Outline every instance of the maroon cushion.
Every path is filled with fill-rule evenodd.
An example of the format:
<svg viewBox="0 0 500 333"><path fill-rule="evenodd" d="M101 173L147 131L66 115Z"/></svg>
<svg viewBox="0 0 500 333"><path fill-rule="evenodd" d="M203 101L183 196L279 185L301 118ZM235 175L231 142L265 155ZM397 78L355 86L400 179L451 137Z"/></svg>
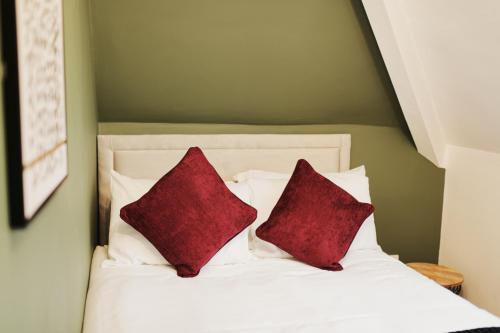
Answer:
<svg viewBox="0 0 500 333"><path fill-rule="evenodd" d="M342 270L342 266L338 262L343 258L364 220L373 212L374 208L371 204L358 202L355 198L338 186L315 171L307 161L299 160L292 176L278 202L271 213L269 219L255 231L258 237L275 245L287 252L299 260L316 267L329 270Z"/></svg>
<svg viewBox="0 0 500 333"><path fill-rule="evenodd" d="M229 241L254 221L256 217L256 210L242 201L231 192L206 158L200 148L190 148L180 162L157 182L145 195L138 200L122 208L120 212L121 218L147 238L176 270L178 275L184 277L192 277L197 275L202 267Z"/></svg>

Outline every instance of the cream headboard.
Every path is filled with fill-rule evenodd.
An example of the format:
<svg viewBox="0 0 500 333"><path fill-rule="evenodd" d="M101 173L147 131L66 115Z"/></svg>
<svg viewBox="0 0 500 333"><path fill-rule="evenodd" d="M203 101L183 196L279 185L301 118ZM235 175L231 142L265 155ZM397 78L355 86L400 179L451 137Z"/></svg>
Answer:
<svg viewBox="0 0 500 333"><path fill-rule="evenodd" d="M250 169L257 169L280 172L292 172L297 160L303 158L309 161L315 169L322 172L348 171L350 162L350 134L207 134L202 135L98 135L99 224L99 239L101 244L107 243L110 205L110 170L114 170L124 175L136 178L158 179L179 162L189 147L198 146L203 149L204 153L223 179L230 180L236 173Z"/></svg>

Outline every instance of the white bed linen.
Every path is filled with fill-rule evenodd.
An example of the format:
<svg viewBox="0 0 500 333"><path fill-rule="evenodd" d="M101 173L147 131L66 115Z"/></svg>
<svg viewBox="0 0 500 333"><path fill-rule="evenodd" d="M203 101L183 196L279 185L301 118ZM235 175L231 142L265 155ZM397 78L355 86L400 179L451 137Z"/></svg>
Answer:
<svg viewBox="0 0 500 333"><path fill-rule="evenodd" d="M323 271L290 259L262 259L243 264L204 267L197 278L178 278L172 266L152 265L113 267L102 267L107 255L105 247L97 247L94 255L84 323L84 333L181 332L249 332L262 333L315 332L446 332L490 326L500 326L500 319L482 310L410 269L403 264L379 250L364 250L354 251L341 261L344 270L340 272Z"/></svg>

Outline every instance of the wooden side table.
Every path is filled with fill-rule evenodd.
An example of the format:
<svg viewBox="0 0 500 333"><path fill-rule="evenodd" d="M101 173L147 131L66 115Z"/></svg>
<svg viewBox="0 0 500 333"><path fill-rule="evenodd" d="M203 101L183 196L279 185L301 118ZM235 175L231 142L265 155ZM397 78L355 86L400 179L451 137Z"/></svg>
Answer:
<svg viewBox="0 0 500 333"><path fill-rule="evenodd" d="M459 296L462 286L464 279L462 274L448 267L436 264L416 262L411 263L407 263L407 267L408 266L414 269L423 275L433 280L442 286L450 290Z"/></svg>

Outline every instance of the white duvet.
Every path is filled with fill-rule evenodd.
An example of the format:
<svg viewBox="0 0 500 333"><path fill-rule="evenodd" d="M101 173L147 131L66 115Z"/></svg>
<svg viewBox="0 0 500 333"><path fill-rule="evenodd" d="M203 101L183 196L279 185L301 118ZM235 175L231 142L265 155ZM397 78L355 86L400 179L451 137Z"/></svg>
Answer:
<svg viewBox="0 0 500 333"><path fill-rule="evenodd" d="M205 267L197 278L178 278L173 268L166 266L136 266L114 267L102 264L107 258L106 248L98 246L94 254L84 322L84 333L225 332L287 333L293 332L446 332L500 325L500 319L480 309L417 273L379 250L364 250L354 251L341 261L345 270L338 272L323 271L290 259L259 259L246 264Z"/></svg>

